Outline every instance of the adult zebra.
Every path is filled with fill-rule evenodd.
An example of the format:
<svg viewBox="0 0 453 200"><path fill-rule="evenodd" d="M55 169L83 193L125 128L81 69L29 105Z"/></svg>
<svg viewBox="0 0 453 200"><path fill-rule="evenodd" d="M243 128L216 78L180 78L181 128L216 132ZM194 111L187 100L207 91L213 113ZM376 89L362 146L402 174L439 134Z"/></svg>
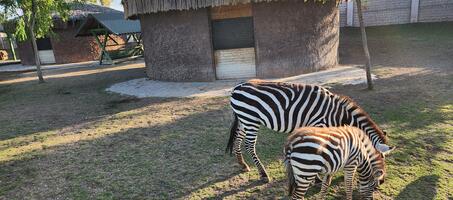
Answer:
<svg viewBox="0 0 453 200"><path fill-rule="evenodd" d="M326 128L310 127L305 127L297 129L294 133L289 136L284 149L286 155L285 162L289 183L289 195L294 199L304 199L305 193L310 186L317 175L321 174L325 174L321 190L321 199L324 199L333 174L343 169L345 173L346 199L352 199L352 191L354 173L357 171L359 176L359 190L361 195L361 199L373 199L373 192L384 182L384 178L386 173L384 155L390 153L394 148L389 149L385 152L379 152L373 147L369 138L359 128L348 126L341 127L330 127Z"/></svg>
<svg viewBox="0 0 453 200"><path fill-rule="evenodd" d="M380 129L364 110L348 97L335 94L322 87L314 85L293 84L280 82L268 82L260 80L252 80L238 85L232 91L230 103L234 113L234 120L230 132L230 136L227 148L231 155L233 150L238 160L244 171L250 171L249 167L244 161L241 150L241 144L245 137L245 147L247 151L251 156L260 173L262 179L268 183L269 177L265 169L256 153L255 148L258 129L262 125L275 131L285 133L291 133L297 128L307 126L319 126L324 127L348 125L355 126L363 130L369 137L376 148L381 151L388 150L386 134Z"/></svg>

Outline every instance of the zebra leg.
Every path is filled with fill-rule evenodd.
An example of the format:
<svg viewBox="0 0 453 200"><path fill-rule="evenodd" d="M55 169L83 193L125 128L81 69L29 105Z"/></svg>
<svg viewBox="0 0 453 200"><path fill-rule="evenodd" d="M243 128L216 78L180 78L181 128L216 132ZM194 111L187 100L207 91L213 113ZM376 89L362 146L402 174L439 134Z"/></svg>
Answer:
<svg viewBox="0 0 453 200"><path fill-rule="evenodd" d="M237 131L237 135L234 144L234 150L237 160L239 164L242 168L243 171L246 172L250 171L250 169L249 167L244 160L242 153L242 142L244 138L244 132L238 129Z"/></svg>
<svg viewBox="0 0 453 200"><path fill-rule="evenodd" d="M349 165L344 167L344 175L346 191L346 199L348 200L352 200L353 186L354 174L356 170L356 166L355 165L353 166Z"/></svg>
<svg viewBox="0 0 453 200"><path fill-rule="evenodd" d="M257 167L260 174L262 180L267 183L270 182L270 179L267 172L265 168L258 157L256 153L256 149L255 149L257 137L256 133L258 132L254 131L248 131L247 129L245 139L245 147L247 151L250 155L251 156L254 163Z"/></svg>
<svg viewBox="0 0 453 200"><path fill-rule="evenodd" d="M312 183L313 183L315 178L314 176L312 177L299 177L295 179L296 185L296 186L292 195L291 199L294 200L304 200L304 196L311 184Z"/></svg>
<svg viewBox="0 0 453 200"><path fill-rule="evenodd" d="M325 199L326 193L327 195L327 190L331 183L332 177L332 175L330 174L326 174L324 178L323 178L320 194L320 199Z"/></svg>

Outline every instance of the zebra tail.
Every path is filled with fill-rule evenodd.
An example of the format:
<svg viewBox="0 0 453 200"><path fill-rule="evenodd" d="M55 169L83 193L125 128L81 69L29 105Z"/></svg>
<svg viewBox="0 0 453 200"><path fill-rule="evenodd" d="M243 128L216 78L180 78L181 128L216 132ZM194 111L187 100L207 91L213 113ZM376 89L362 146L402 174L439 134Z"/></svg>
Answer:
<svg viewBox="0 0 453 200"><path fill-rule="evenodd" d="M288 196L290 196L290 198L293 194L295 189L296 183L294 176L293 170L289 160L286 160L285 163L286 169L288 180Z"/></svg>
<svg viewBox="0 0 453 200"><path fill-rule="evenodd" d="M236 138L237 134L238 126L238 118L236 114L234 112L233 115L234 119L233 121L230 130L230 135L228 143L226 149L226 153L229 152L231 156L232 155L234 142Z"/></svg>
<svg viewBox="0 0 453 200"><path fill-rule="evenodd" d="M285 158L284 162L288 179L288 195L290 198L293 194L296 187L296 183L292 167L290 160L291 149L289 146L289 144L287 144L287 145L285 148Z"/></svg>

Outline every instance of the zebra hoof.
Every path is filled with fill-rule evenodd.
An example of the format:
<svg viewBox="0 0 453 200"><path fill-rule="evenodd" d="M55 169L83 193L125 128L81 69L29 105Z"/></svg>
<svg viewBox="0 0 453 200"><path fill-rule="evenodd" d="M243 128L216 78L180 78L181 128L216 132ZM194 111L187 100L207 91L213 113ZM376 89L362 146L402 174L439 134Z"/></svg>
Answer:
<svg viewBox="0 0 453 200"><path fill-rule="evenodd" d="M242 169L243 172L249 172L250 170L249 166L243 166Z"/></svg>
<svg viewBox="0 0 453 200"><path fill-rule="evenodd" d="M269 183L270 182L270 178L268 177L261 177L261 181L265 183Z"/></svg>

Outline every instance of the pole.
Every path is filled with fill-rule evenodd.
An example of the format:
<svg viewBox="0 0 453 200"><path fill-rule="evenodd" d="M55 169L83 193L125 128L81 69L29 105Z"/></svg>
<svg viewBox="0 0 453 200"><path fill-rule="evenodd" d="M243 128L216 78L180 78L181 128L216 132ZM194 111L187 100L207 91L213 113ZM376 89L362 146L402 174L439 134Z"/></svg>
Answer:
<svg viewBox="0 0 453 200"><path fill-rule="evenodd" d="M356 0L357 4L358 14L359 21L361 33L363 48L365 54L366 60L366 64L365 68L366 70L366 74L368 89L371 90L374 88L371 75L371 65L372 67L370 55L367 42L367 38L364 24L363 20L363 16L362 9L361 0Z"/></svg>

